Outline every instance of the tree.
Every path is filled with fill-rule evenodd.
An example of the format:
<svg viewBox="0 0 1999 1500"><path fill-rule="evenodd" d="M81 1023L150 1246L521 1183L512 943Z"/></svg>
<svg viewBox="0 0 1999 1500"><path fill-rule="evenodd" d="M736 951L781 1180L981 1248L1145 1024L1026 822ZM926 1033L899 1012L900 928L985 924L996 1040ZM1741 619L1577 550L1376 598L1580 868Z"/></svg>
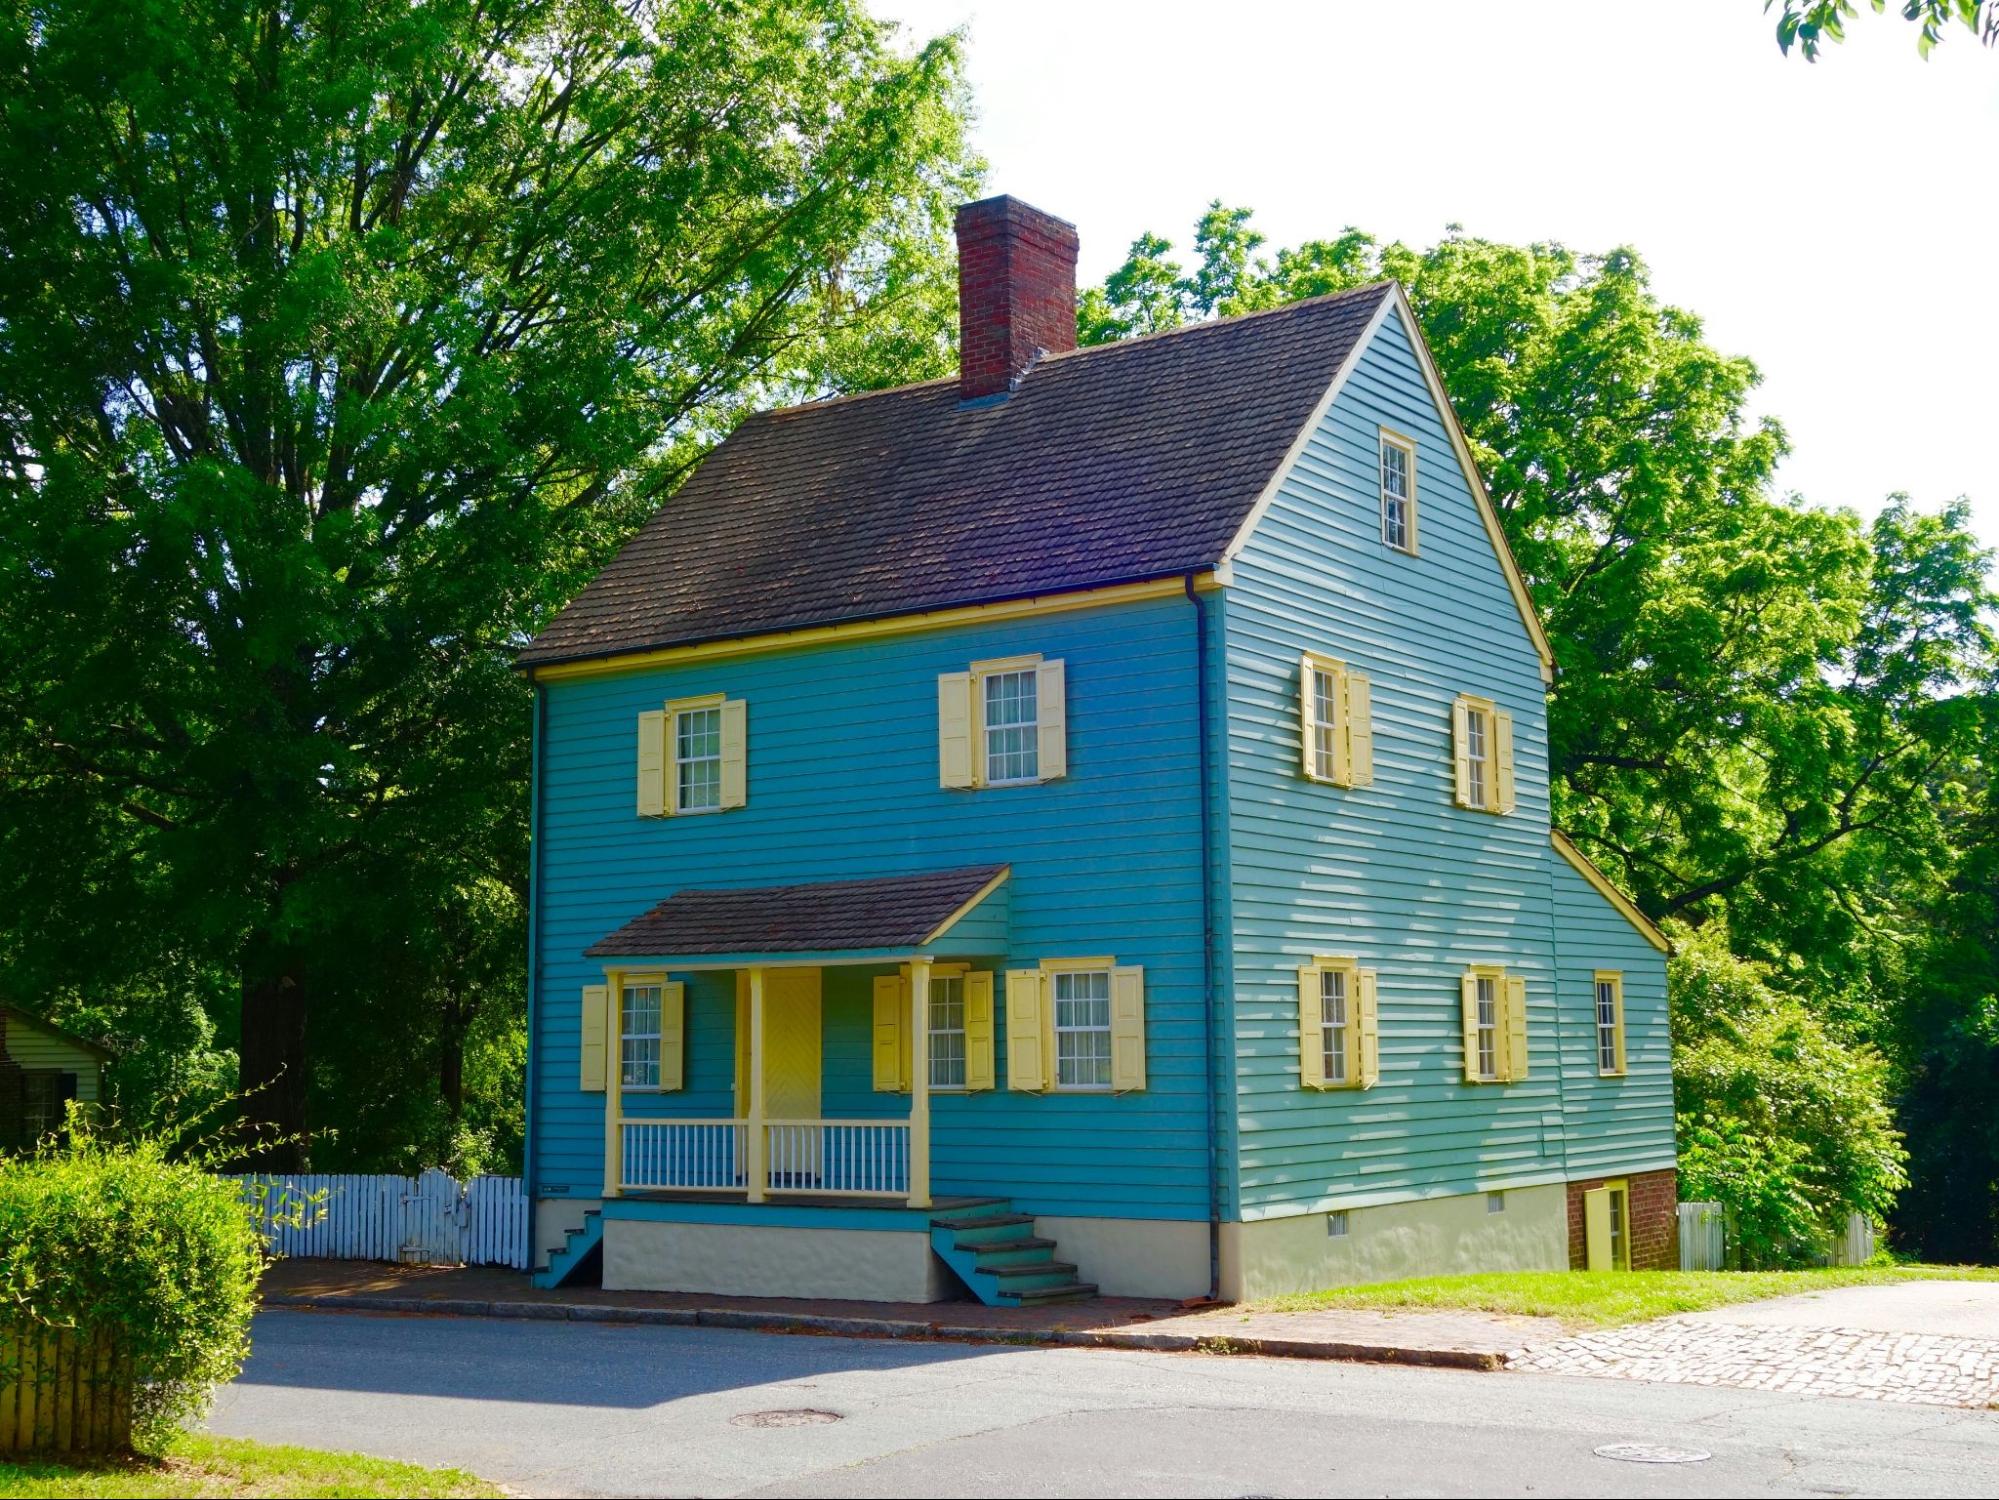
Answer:
<svg viewBox="0 0 1999 1500"><path fill-rule="evenodd" d="M1782 0L1776 31L1779 46L1787 56L1795 44L1807 61L1816 62L1823 44L1845 40L1845 25L1860 13L1854 0ZM1990 0L1902 0L1898 11L1905 20L1918 23L1918 54L1926 58L1953 22L1959 23L1989 46L1999 44L1999 7ZM1887 0L1869 0L1876 15L1886 12ZM1777 7L1781 0L1765 0L1765 12Z"/></svg>
<svg viewBox="0 0 1999 1500"><path fill-rule="evenodd" d="M0 17L0 70L9 81L0 146L0 582L0 886L16 983L50 978L63 1001L226 980L237 1001L218 1019L256 1113L286 1135L307 1128L314 1040L361 1055L379 1093L407 1086L450 1100L457 1048L497 985L515 1007L526 846L528 694L509 666L511 648L576 589L743 411L774 399L916 376L948 364L947 210L970 187L955 37L907 52L854 0L715 5L688 0L314 0L244 7L215 0L56 0ZM368 1026L375 1006L424 1015L423 1041Z"/></svg>
<svg viewBox="0 0 1999 1500"><path fill-rule="evenodd" d="M1654 916L1714 934L1769 1000L1754 1038L1709 1040L1701 1069L1721 1100L1756 1047L1795 1045L1811 1059L1874 1041L1891 1062L1840 1076L1854 1101L1907 1098L1914 1057L1904 1019L1918 960L1954 872L1997 830L1976 820L1995 730L1992 555L1973 538L1963 503L1926 515L1895 496L1872 522L1774 493L1773 474L1786 442L1781 426L1748 418L1755 366L1711 347L1694 315L1659 303L1633 250L1584 257L1555 244L1508 245L1450 233L1427 249L1379 242L1357 230L1264 254L1247 213L1213 203L1201 219L1199 270L1184 272L1156 236L1097 295L1110 316L1079 321L1085 341L1122 337L1137 322L1124 287L1147 287L1146 319L1159 326L1282 303L1393 276L1405 286L1543 619L1560 669L1548 712L1554 818ZM1772 1120L1683 1106L1691 1159L1759 1200L1769 1243L1800 1241L1782 1220L1807 1189L1876 1213L1887 1200L1830 1160L1830 1135L1794 1154ZM1968 1074L1948 1095L1952 1120L1991 1096Z"/></svg>

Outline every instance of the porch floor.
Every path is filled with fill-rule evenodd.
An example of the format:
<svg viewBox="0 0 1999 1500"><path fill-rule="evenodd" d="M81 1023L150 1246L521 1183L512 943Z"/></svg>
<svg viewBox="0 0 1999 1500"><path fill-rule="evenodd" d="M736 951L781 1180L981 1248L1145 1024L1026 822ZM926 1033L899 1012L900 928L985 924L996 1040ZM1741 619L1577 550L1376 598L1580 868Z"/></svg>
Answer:
<svg viewBox="0 0 1999 1500"><path fill-rule="evenodd" d="M770 1195L758 1207L781 1208L864 1209L946 1215L984 1204L1005 1201L991 1196L934 1196L930 1210L910 1210L903 1198L866 1195L808 1194L781 1191ZM613 1202L637 1202L747 1205L748 1199L746 1191L646 1189L626 1189Z"/></svg>

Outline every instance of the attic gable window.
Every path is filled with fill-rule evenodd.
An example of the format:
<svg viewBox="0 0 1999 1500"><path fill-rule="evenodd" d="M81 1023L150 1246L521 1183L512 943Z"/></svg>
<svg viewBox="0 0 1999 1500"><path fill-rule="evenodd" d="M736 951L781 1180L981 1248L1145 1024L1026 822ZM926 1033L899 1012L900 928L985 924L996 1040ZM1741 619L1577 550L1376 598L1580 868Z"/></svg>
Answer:
<svg viewBox="0 0 1999 1500"><path fill-rule="evenodd" d="M1416 462L1414 441L1384 428L1380 431L1379 449L1382 540L1389 546L1411 553L1416 551L1417 526L1416 513Z"/></svg>

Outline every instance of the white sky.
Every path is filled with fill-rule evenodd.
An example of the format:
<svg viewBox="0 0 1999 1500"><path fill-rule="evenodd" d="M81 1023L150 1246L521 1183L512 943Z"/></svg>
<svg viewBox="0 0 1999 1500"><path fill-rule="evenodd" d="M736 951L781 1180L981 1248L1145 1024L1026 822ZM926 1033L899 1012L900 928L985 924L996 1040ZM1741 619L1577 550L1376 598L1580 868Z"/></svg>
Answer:
<svg viewBox="0 0 1999 1500"><path fill-rule="evenodd" d="M1470 233L1510 241L1559 240L1582 252L1635 245L1663 298L1700 315L1718 348L1752 357L1765 376L1758 407L1784 421L1795 449L1778 480L1816 502L1873 511L1896 489L1930 508L1969 494L1984 539L1999 546L1999 52L1953 30L1925 63L1916 56L1914 27L1863 6L1846 42L1812 65L1780 55L1759 0L1396 4L1335 0L1303 5L1021 0L871 0L921 39L966 24L980 148L991 162L990 185L1078 223L1085 285L1117 266L1136 233L1153 228L1188 253L1193 221L1211 198L1254 209L1271 247L1356 228L1425 245L1456 221Z"/></svg>

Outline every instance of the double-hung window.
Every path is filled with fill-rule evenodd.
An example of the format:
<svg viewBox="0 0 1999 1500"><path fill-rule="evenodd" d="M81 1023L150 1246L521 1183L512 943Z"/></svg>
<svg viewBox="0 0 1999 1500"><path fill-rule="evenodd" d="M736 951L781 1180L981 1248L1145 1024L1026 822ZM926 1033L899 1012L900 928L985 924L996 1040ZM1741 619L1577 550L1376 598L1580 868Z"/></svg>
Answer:
<svg viewBox="0 0 1999 1500"><path fill-rule="evenodd" d="M1310 666L1313 743L1311 748L1317 780L1336 781L1343 779L1344 771L1341 738L1343 731L1341 704L1342 693L1339 673L1330 666L1314 662Z"/></svg>
<svg viewBox="0 0 1999 1500"><path fill-rule="evenodd" d="M1313 781L1354 788L1369 785L1373 779L1373 741L1370 679L1366 675L1329 656L1307 650L1301 657L1298 682L1303 776Z"/></svg>
<svg viewBox="0 0 1999 1500"><path fill-rule="evenodd" d="M1498 1079L1500 1028L1499 980L1492 976L1482 975L1476 977L1476 1039L1477 1071L1481 1079L1494 1080Z"/></svg>
<svg viewBox="0 0 1999 1500"><path fill-rule="evenodd" d="M1412 440L1384 429L1380 433L1380 490L1382 540L1389 546L1408 552L1416 551L1416 474L1415 447Z"/></svg>
<svg viewBox="0 0 1999 1500"><path fill-rule="evenodd" d="M988 674L982 678L983 783L990 786L1039 780L1037 693L1037 671L1033 668Z"/></svg>
<svg viewBox="0 0 1999 1500"><path fill-rule="evenodd" d="M1343 1086L1350 1081L1352 1062L1349 1040L1350 1017L1349 970L1334 968L1320 973L1322 1049L1325 1081L1329 1085Z"/></svg>
<svg viewBox="0 0 1999 1500"><path fill-rule="evenodd" d="M965 995L966 981L964 975L933 975L929 983L928 1050L931 1088L962 1089L966 1087L967 1045Z"/></svg>
<svg viewBox="0 0 1999 1500"><path fill-rule="evenodd" d="M1598 971L1594 976L1596 1046L1599 1074L1606 1076L1622 1075L1626 1072L1622 975L1617 971Z"/></svg>
<svg viewBox="0 0 1999 1500"><path fill-rule="evenodd" d="M1508 814L1515 810L1515 792L1512 715L1497 708L1492 700L1467 694L1457 697L1452 708L1453 752L1455 772L1454 800L1461 806L1489 813Z"/></svg>
<svg viewBox="0 0 1999 1500"><path fill-rule="evenodd" d="M677 812L686 813L718 810L721 806L721 705L676 710L673 725Z"/></svg>
<svg viewBox="0 0 1999 1500"><path fill-rule="evenodd" d="M1024 787L1062 778L1067 774L1066 677L1064 661L1027 655L972 663L967 670L942 673L938 678L939 784L946 788Z"/></svg>
<svg viewBox="0 0 1999 1500"><path fill-rule="evenodd" d="M1111 972L1106 968L1083 970L1055 970L1051 975L1057 1088L1083 1090L1110 1089L1112 1077Z"/></svg>
<svg viewBox="0 0 1999 1500"><path fill-rule="evenodd" d="M714 694L667 702L662 708L639 713L637 729L637 813L644 818L720 812L745 805L747 794L747 703Z"/></svg>
<svg viewBox="0 0 1999 1500"><path fill-rule="evenodd" d="M1353 956L1318 956L1301 965L1298 974L1300 1083L1308 1089L1371 1089L1380 1079L1377 974L1372 968L1362 968Z"/></svg>
<svg viewBox="0 0 1999 1500"><path fill-rule="evenodd" d="M663 985L654 982L624 985L621 994L620 1042L621 1080L623 1087L634 1089L657 1089L661 1081Z"/></svg>
<svg viewBox="0 0 1999 1500"><path fill-rule="evenodd" d="M1524 1081L1528 1076L1528 1025L1526 979L1497 966L1479 964L1468 967L1462 977L1464 1076L1467 1083L1504 1083Z"/></svg>

